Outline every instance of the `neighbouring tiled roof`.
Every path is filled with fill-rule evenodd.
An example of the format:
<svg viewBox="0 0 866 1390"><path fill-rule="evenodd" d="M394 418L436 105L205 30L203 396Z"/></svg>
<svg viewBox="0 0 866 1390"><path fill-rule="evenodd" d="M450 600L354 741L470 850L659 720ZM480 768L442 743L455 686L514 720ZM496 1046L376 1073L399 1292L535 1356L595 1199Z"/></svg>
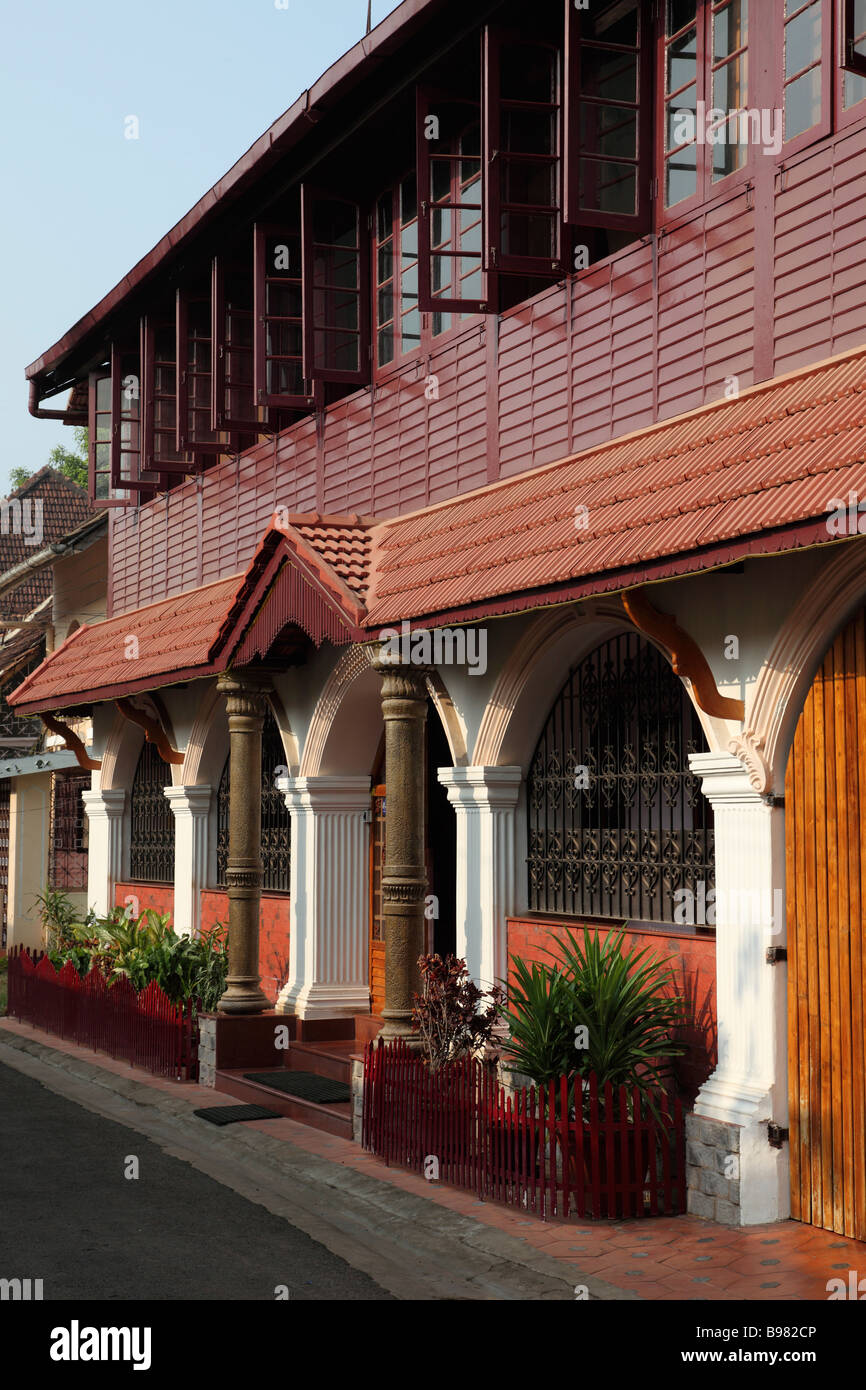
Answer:
<svg viewBox="0 0 866 1390"><path fill-rule="evenodd" d="M375 630L399 620L461 614L469 617L475 605L492 612L640 583L650 565L674 557L668 575L721 562L712 548L756 537L752 551L765 552L833 540L825 524L831 501L853 491L866 498L866 349L859 349L599 447L376 527L365 627ZM788 537L780 532L811 521L813 534Z"/></svg>
<svg viewBox="0 0 866 1390"><path fill-rule="evenodd" d="M30 503L30 526L37 522L33 504L40 499L42 504L42 532L35 544L27 544L25 535L10 530L5 534L0 533L0 575L30 557L52 542L59 541L94 514L86 493L69 479L51 467L46 466L33 475L22 487L9 494L9 500L16 499ZM51 595L53 588L53 573L49 567L33 574L14 590L0 598L0 617L25 616Z"/></svg>

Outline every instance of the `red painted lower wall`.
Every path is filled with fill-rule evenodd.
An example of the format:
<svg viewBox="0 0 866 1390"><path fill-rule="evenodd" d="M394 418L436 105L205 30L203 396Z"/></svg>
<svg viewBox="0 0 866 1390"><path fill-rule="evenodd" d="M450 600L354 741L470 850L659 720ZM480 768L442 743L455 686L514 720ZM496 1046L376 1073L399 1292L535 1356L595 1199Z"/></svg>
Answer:
<svg viewBox="0 0 866 1390"><path fill-rule="evenodd" d="M271 1002L275 1003L278 993L288 979L290 903L288 896L263 894L261 899L259 949L262 989ZM209 928L219 922L225 925L228 921L228 899L225 891L203 890L201 894L201 923L203 928Z"/></svg>
<svg viewBox="0 0 866 1390"><path fill-rule="evenodd" d="M648 946L655 949L659 957L674 957L671 964L678 983L678 991L687 1002L690 1022L680 1036L690 1050L676 1063L676 1074L684 1092L691 1100L717 1063L717 1027L715 961L715 939L710 936L695 936L672 929L670 933L629 927L625 935L639 947ZM547 952L556 950L554 938L579 927L580 923L563 924L560 919L509 919L507 930L508 966L513 955L528 961L551 962ZM600 935L605 938L609 931L599 926Z"/></svg>
<svg viewBox="0 0 866 1390"><path fill-rule="evenodd" d="M159 913L172 915L174 910L174 891L172 886L166 885L139 883L116 883L115 888L114 901L116 906L126 907L128 897L137 899L139 913L151 909Z"/></svg>

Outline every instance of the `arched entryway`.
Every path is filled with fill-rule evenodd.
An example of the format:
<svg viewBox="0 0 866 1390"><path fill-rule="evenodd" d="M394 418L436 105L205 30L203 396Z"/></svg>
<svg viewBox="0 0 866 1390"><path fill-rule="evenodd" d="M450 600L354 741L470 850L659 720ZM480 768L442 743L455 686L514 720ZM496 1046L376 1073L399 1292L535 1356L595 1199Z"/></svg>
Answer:
<svg viewBox="0 0 866 1390"><path fill-rule="evenodd" d="M788 1078L791 1169L791 1215L798 1219L853 1238L866 1239L866 805L866 607L862 607L837 635L813 679L795 733L786 773L785 796L788 956Z"/></svg>

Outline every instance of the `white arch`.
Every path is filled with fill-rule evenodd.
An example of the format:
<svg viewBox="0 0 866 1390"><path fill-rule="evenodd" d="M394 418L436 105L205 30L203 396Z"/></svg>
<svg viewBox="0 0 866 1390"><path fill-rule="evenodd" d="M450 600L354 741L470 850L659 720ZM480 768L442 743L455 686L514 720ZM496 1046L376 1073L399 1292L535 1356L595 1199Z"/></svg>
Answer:
<svg viewBox="0 0 866 1390"><path fill-rule="evenodd" d="M590 651L620 631L636 631L620 607L607 601L588 606L564 605L544 610L522 634L500 675L484 712L470 762L477 766L515 765L527 770L540 729L569 669ZM711 751L719 750L727 736L725 722L706 715L695 705L689 681L681 682L696 709ZM671 657L658 643L653 643L669 663Z"/></svg>
<svg viewBox="0 0 866 1390"><path fill-rule="evenodd" d="M759 792L782 792L788 756L799 717L815 672L837 633L866 597L866 539L843 542L827 566L816 577L783 624L752 690L742 735L732 739L727 747L746 764L752 787Z"/></svg>

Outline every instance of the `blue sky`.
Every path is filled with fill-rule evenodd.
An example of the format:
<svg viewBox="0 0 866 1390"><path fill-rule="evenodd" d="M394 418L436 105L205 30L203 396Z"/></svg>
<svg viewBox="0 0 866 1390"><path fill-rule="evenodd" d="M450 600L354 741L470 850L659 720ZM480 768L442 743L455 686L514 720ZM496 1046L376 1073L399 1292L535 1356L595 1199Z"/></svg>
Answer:
<svg viewBox="0 0 866 1390"><path fill-rule="evenodd" d="M5 197L0 227L3 279L0 295L0 403L4 449L0 472L0 491L6 492L12 466L41 467L54 443L74 444L70 428L29 417L24 368L57 340L126 273L329 64L364 35L367 0L277 0L220 0L79 0L5 0L0 65L0 174ZM397 0L373 0L373 25L397 7ZM125 139L125 118L138 116L139 140Z"/></svg>

